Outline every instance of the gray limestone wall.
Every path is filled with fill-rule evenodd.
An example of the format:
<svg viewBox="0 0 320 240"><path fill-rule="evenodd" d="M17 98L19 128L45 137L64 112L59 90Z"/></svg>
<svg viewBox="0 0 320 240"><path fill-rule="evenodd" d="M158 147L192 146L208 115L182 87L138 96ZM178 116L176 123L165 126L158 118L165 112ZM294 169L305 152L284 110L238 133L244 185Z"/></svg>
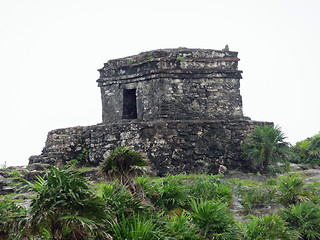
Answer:
<svg viewBox="0 0 320 240"><path fill-rule="evenodd" d="M76 127L54 130L49 132L45 146L40 156L30 156L29 164L42 163L54 165L63 165L70 160L77 159L83 165L99 165L110 152L120 145L126 145L144 153L150 161L150 165L154 174L162 176L167 173L217 173L220 165L225 166L230 169L238 168L249 169L251 165L241 157L241 146L246 136L256 125L273 123L251 121L249 118L243 116L242 107L242 99L240 93L240 82L242 71L238 70L238 61L237 52L212 50L208 49L188 49L163 49L151 51L128 57L108 61L100 70L100 77L97 81L101 90L102 110L102 124L84 127Z"/></svg>
<svg viewBox="0 0 320 240"><path fill-rule="evenodd" d="M172 120L181 120L214 119L221 116L242 116L242 99L240 93L240 81L242 71L237 70L238 64L237 52L209 50L201 49L165 49L163 50L156 50L125 58L112 60L108 61L100 71L100 77L97 81L101 89L102 109L103 122L108 123L125 121L126 119L124 112L125 108L125 98L124 93L127 89L131 89L135 90L136 105L137 116L135 119L139 121L146 121L163 119Z"/></svg>
<svg viewBox="0 0 320 240"><path fill-rule="evenodd" d="M168 173L172 174L183 173L217 173L220 165L223 165L230 169L240 168L249 170L250 166L241 156L241 145L246 135L253 129L255 124L271 124L252 121L247 118L233 118L221 120L177 120L145 122L136 122L116 124L105 124L83 127L76 127L63 129L59 129L49 132L46 144L41 155L30 157L30 164L37 163L43 163L59 165L64 165L68 160L77 159L84 165L99 165L109 153L115 149L118 145L125 145L133 147L134 149L145 153L150 162L152 172L156 175L162 176Z"/></svg>

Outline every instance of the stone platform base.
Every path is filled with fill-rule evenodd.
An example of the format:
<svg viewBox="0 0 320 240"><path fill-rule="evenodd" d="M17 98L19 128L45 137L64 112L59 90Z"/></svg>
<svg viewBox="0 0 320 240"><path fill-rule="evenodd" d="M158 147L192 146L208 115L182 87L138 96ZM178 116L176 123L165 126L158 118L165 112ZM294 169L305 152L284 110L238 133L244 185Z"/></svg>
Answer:
<svg viewBox="0 0 320 240"><path fill-rule="evenodd" d="M81 164L95 166L99 165L109 153L111 153L118 145L126 145L145 153L150 162L151 170L155 175L162 176L168 173L172 174L185 173L204 173L217 174L221 164L229 169L249 169L251 164L242 159L241 153L241 146L247 134L252 131L255 125L272 124L267 122L261 122L253 121L245 117L238 118L232 118L216 120L165 120L149 122L132 122L112 124L103 124L81 127L76 127L54 130L49 132L46 143L41 155L37 156L31 156L29 160L29 164L38 163L45 163L60 166L73 159L77 159Z"/></svg>

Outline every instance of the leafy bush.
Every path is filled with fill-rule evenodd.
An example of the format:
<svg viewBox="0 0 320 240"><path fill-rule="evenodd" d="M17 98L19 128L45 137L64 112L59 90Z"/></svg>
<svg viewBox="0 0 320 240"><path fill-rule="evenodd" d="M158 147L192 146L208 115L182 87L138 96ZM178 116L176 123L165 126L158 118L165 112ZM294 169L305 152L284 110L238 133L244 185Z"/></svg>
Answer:
<svg viewBox="0 0 320 240"><path fill-rule="evenodd" d="M37 194L31 204L23 231L21 235L28 236L41 236L44 231L53 239L65 239L65 236L72 236L78 239L83 239L90 236L97 236L99 230L106 222L109 215L103 200L94 195L89 186L86 180L79 176L80 173L76 173L72 172L71 167L67 165L63 168L51 167L50 171L43 177L37 177L37 181L33 184L29 182L25 181Z"/></svg>
<svg viewBox="0 0 320 240"><path fill-rule="evenodd" d="M132 216L128 217L123 216L119 220L115 220L112 225L111 230L112 237L116 240L121 240L125 239L130 240L137 240L135 239L144 240L149 240L158 239L162 234L161 230L157 227L158 223L153 221L152 219L133 214Z"/></svg>
<svg viewBox="0 0 320 240"><path fill-rule="evenodd" d="M278 180L271 177L268 179L267 178L266 185L269 186L273 186L278 184Z"/></svg>
<svg viewBox="0 0 320 240"><path fill-rule="evenodd" d="M9 201L4 201L0 200L0 239L6 239L10 236L13 237L17 231L16 228L18 227L17 224L21 218L23 218L26 213L26 211L22 208Z"/></svg>
<svg viewBox="0 0 320 240"><path fill-rule="evenodd" d="M196 226L191 222L191 218L189 214L184 211L179 215L176 215L167 217L165 225L166 230L167 234L168 237L172 237L172 239L176 239L193 240L200 239L200 237L197 233Z"/></svg>
<svg viewBox="0 0 320 240"><path fill-rule="evenodd" d="M307 196L310 200L311 201L316 204L320 204L320 183L318 182L314 182L316 183L310 184L306 187L308 187L308 191L306 193L308 194L306 194Z"/></svg>
<svg viewBox="0 0 320 240"><path fill-rule="evenodd" d="M253 187L255 188L251 188L244 194L243 205L246 211L250 211L251 209L256 207L258 205L265 203L269 201L274 197L275 191L274 189L269 188Z"/></svg>
<svg viewBox="0 0 320 240"><path fill-rule="evenodd" d="M196 178L194 183L190 185L190 196L196 198L200 196L204 199L209 200L221 200L221 201L230 203L232 200L232 190L230 186L226 184L223 184L221 180L218 178L214 176L202 177L204 176L200 176Z"/></svg>
<svg viewBox="0 0 320 240"><path fill-rule="evenodd" d="M125 185L127 184L134 189L134 185L130 182L132 177L143 172L143 167L147 166L148 163L145 157L141 153L137 152L126 146L120 146L115 149L115 151L108 156L101 165L101 170L104 175L111 180L118 179L121 185Z"/></svg>
<svg viewBox="0 0 320 240"><path fill-rule="evenodd" d="M266 173L268 170L268 166L272 163L285 161L286 157L288 153L288 143L284 141L285 137L280 128L279 127L267 126L265 125L261 127L257 126L253 133L248 135L243 146L243 153L246 159L251 160L260 172Z"/></svg>
<svg viewBox="0 0 320 240"><path fill-rule="evenodd" d="M137 182L142 186L147 195L152 201L155 204L159 207L164 207L168 210L171 210L175 208L182 207L186 204L186 201L188 197L189 190L184 182L177 176L166 175L164 178L153 180L150 178L145 177L141 177L137 178Z"/></svg>
<svg viewBox="0 0 320 240"><path fill-rule="evenodd" d="M280 178L279 185L278 190L279 188L280 193L279 200L280 203L286 206L297 203L303 194L304 190L305 183L302 179L297 176L293 174Z"/></svg>
<svg viewBox="0 0 320 240"><path fill-rule="evenodd" d="M16 170L11 170L13 171L9 171L9 173L8 178L15 179L20 177L21 176L20 172Z"/></svg>
<svg viewBox="0 0 320 240"><path fill-rule="evenodd" d="M299 234L295 231L288 228L288 224L279 216L275 215L266 215L263 217L258 217L252 216L252 220L244 223L243 228L243 240L263 240L268 239L273 240L277 239L286 240L291 240L298 239Z"/></svg>
<svg viewBox="0 0 320 240"><path fill-rule="evenodd" d="M307 163L316 164L320 163L320 133L316 135L310 138L309 138L297 143L296 144L292 149L300 158L299 164L300 163Z"/></svg>
<svg viewBox="0 0 320 240"><path fill-rule="evenodd" d="M143 210L147 210L145 205L143 205L141 201L137 197L137 196L128 191L126 186L120 185L116 180L114 183L103 186L102 190L101 191L101 195L102 199L106 202L106 205L110 207L117 217L121 218L122 215L127 216L133 213L137 213Z"/></svg>
<svg viewBox="0 0 320 240"><path fill-rule="evenodd" d="M192 220L196 225L202 233L205 239L224 239L229 240L238 239L238 228L233 214L227 206L227 203L216 202L200 199L194 199L190 201L191 211Z"/></svg>
<svg viewBox="0 0 320 240"><path fill-rule="evenodd" d="M301 202L301 203L294 205L287 209L280 210L280 214L289 224L289 228L297 230L300 234L300 239L308 239L306 240L320 239L320 207L312 202Z"/></svg>

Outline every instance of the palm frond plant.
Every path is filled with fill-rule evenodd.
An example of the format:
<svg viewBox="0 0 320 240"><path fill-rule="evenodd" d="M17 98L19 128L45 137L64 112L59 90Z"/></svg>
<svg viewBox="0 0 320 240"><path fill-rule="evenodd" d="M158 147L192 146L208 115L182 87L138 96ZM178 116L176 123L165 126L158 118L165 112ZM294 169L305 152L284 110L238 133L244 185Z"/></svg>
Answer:
<svg viewBox="0 0 320 240"><path fill-rule="evenodd" d="M243 146L243 153L245 158L253 162L262 173L268 173L268 166L272 163L278 162L285 161L289 148L289 143L285 142L285 138L284 134L279 127L276 127L264 125L265 126L257 126L253 133L248 135Z"/></svg>
<svg viewBox="0 0 320 240"><path fill-rule="evenodd" d="M174 209L183 207L187 204L187 200L189 196L190 189L186 186L185 182L181 179L179 175L171 176L173 175L166 175L165 177L156 179L156 180L149 177L144 176L137 178L137 182L140 184L147 196L152 202L156 207L164 208L164 209L169 211Z"/></svg>
<svg viewBox="0 0 320 240"><path fill-rule="evenodd" d="M270 239L274 240L278 239L285 240L293 240L298 239L299 233L293 229L289 229L287 223L280 216L276 215L270 215L266 215L261 217L250 216L253 218L245 223L244 223L242 231L243 233L243 240L261 240Z"/></svg>
<svg viewBox="0 0 320 240"><path fill-rule="evenodd" d="M198 176L190 187L190 196L196 198L200 195L203 199L210 200L219 200L225 202L229 202L229 204L232 200L232 191L231 187L227 184L224 184L220 179L215 176L207 176L209 177Z"/></svg>
<svg viewBox="0 0 320 240"><path fill-rule="evenodd" d="M74 173L69 165L60 169L53 166L47 174L43 177L38 177L38 180L33 184L28 182L29 186L37 193L31 204L26 219L25 226L22 235L27 236L41 236L45 231L53 239L64 239L66 234L70 236L77 236L77 240L91 236L99 235L99 231L106 225L109 214L105 204L100 198L94 195L86 180L79 176L80 173Z"/></svg>
<svg viewBox="0 0 320 240"><path fill-rule="evenodd" d="M152 218L147 218L146 216L142 216L138 214L134 214L128 218L123 215L119 220L115 219L111 227L111 233L115 240L124 240L122 239L135 240L137 239L142 240L155 240L159 239L163 235L161 230L158 226L159 223L155 222Z"/></svg>
<svg viewBox="0 0 320 240"><path fill-rule="evenodd" d="M165 222L165 226L166 230L168 236L172 237L172 239L176 239L193 240L200 239L200 235L198 234L199 230L197 230L195 224L192 223L192 220L190 214L185 211L184 210L181 214L177 214L172 216L168 216Z"/></svg>
<svg viewBox="0 0 320 240"><path fill-rule="evenodd" d="M6 239L14 237L16 232L19 231L19 226L17 226L17 224L21 218L22 220L26 213L26 210L18 206L14 203L6 200L0 200L0 239Z"/></svg>
<svg viewBox="0 0 320 240"><path fill-rule="evenodd" d="M148 161L141 153L134 150L126 146L118 146L113 153L106 157L100 167L102 174L106 177L111 181L118 179L121 185L128 185L130 190L135 190L134 185L131 180L134 176L141 175L144 171L144 167L148 166Z"/></svg>
<svg viewBox="0 0 320 240"><path fill-rule="evenodd" d="M148 206L141 202L137 195L133 194L129 191L125 185L121 185L116 181L112 183L104 186L103 187L101 191L101 196L102 198L111 209L114 213L116 217L121 218L123 214L126 217L134 213L139 213L143 211L148 211Z"/></svg>
<svg viewBox="0 0 320 240"><path fill-rule="evenodd" d="M269 201L271 201L274 196L275 192L275 189L269 188L253 187L249 189L244 193L244 194L242 203L246 212L249 212L256 207Z"/></svg>
<svg viewBox="0 0 320 240"><path fill-rule="evenodd" d="M303 239L310 240L320 239L320 207L312 202L308 201L309 202L303 202L293 205L289 208L283 209L280 211L280 215L282 216L284 220L288 222L289 228L297 230L301 234L299 239Z"/></svg>
<svg viewBox="0 0 320 240"><path fill-rule="evenodd" d="M280 192L279 197L279 202L285 206L289 206L288 205L297 203L301 197L302 195L303 197L305 183L301 178L293 174L280 178L278 190L279 189Z"/></svg>
<svg viewBox="0 0 320 240"><path fill-rule="evenodd" d="M204 239L234 240L239 239L239 230L233 214L227 206L227 203L216 202L200 199L194 199L190 201L192 222L196 225L203 235Z"/></svg>
<svg viewBox="0 0 320 240"><path fill-rule="evenodd" d="M300 158L300 162L305 163L317 164L320 163L320 133L310 138L308 138L300 142L296 143L296 144L292 149Z"/></svg>

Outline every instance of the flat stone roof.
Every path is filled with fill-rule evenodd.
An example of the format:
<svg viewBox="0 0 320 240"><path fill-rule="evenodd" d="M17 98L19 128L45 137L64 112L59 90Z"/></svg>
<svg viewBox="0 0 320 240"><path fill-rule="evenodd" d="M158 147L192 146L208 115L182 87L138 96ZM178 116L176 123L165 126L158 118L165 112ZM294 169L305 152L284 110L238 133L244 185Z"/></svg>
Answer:
<svg viewBox="0 0 320 240"><path fill-rule="evenodd" d="M199 49L178 48L174 49L159 49L140 53L140 54L117 59L110 60L106 63L105 63L103 68L99 69L100 77L97 81L100 86L112 84L111 82L132 79L140 79L138 78L149 76L149 78L165 77L190 78L200 78L209 74L209 77L241 78L242 71L238 70L238 61L241 60L237 57L238 53L231 51L223 51L208 49ZM145 78L139 80L147 80Z"/></svg>

